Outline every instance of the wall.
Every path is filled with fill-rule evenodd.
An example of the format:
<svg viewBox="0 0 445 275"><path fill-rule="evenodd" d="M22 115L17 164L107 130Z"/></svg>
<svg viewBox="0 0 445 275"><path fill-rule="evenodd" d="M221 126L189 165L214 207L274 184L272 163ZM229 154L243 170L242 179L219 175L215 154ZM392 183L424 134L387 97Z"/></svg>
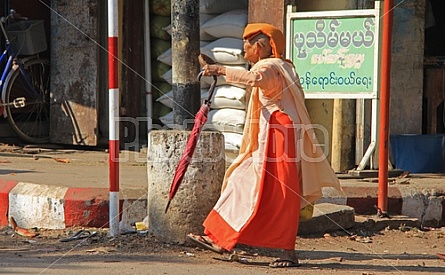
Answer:
<svg viewBox="0 0 445 275"><path fill-rule="evenodd" d="M338 0L334 1L330 0L297 0L297 10L302 11L321 11L334 10L355 9L357 8L356 0Z"/></svg>
<svg viewBox="0 0 445 275"><path fill-rule="evenodd" d="M98 15L101 8L98 1L92 0L86 1L52 0L51 7L55 12L51 12L51 111L50 142L55 143L81 145L96 146L98 133L98 99L99 89L98 80L100 39L99 32Z"/></svg>
<svg viewBox="0 0 445 275"><path fill-rule="evenodd" d="M395 6L394 15L392 53L390 119L390 134L421 134L422 126L422 103L423 81L424 38L424 30L425 0L397 0L393 2Z"/></svg>

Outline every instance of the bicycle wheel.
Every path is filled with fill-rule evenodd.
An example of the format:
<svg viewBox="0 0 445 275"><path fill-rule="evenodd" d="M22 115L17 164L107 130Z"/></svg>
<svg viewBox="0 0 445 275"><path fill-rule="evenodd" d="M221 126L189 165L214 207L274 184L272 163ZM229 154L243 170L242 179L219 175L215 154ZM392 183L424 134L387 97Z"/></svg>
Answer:
<svg viewBox="0 0 445 275"><path fill-rule="evenodd" d="M31 143L44 143L49 142L50 108L50 71L48 59L34 58L23 61L24 72L21 71L17 65L14 65L6 80L5 87L6 89L5 100L7 104L6 109L7 119L14 132L24 141ZM21 105L22 101L25 104Z"/></svg>

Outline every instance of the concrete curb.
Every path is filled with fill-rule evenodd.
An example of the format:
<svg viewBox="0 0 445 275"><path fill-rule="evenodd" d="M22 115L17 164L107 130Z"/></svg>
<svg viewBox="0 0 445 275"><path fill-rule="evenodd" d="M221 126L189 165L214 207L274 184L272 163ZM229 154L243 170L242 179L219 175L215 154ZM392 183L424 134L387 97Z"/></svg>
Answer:
<svg viewBox="0 0 445 275"><path fill-rule="evenodd" d="M326 203L320 203L315 205L312 219L300 223L298 235L322 234L328 232L342 230L346 230L354 226L355 222L355 212L353 208L348 206Z"/></svg>
<svg viewBox="0 0 445 275"><path fill-rule="evenodd" d="M445 185L442 189L432 188L422 188L399 185L388 187L388 208L390 211L389 215L401 215L418 219L422 225L427 226L439 227L445 225ZM378 203L378 186L353 186L342 186L344 194L341 193L334 189L326 188L323 191L323 198L318 201L319 204L323 202L349 206L354 208L356 214L363 215L375 215L377 211L376 207Z"/></svg>
<svg viewBox="0 0 445 275"><path fill-rule="evenodd" d="M95 227L99 228L104 227L108 227L109 213L109 190L105 188L81 188L61 187L21 182L0 180L0 226L8 226L8 215L14 218L18 225L25 228L30 228L34 227L52 229L61 229L74 226ZM147 201L146 196L136 196L129 198L120 199L120 207L121 211L120 220L120 227L122 230L129 229L134 222L141 221L145 218L147 210Z"/></svg>
<svg viewBox="0 0 445 275"><path fill-rule="evenodd" d="M96 227L108 227L108 204L109 190L105 188L83 188L61 187L6 180L0 180L0 226L8 225L7 214L12 215L20 227L29 228L35 227L53 229L61 229L73 226ZM399 185L388 187L388 208L391 215L400 215L418 219L425 226L441 227L445 225L445 191L441 189L430 189ZM346 205L352 207L357 215L374 215L378 212L374 206L377 205L378 190L377 186L361 186L342 184L344 193L329 188L323 189L323 197L316 203L330 203L340 205ZM121 211L120 222L121 230L132 229L132 224L138 221L142 221L147 215L147 190L135 189L133 194L125 196L121 195L120 206Z"/></svg>

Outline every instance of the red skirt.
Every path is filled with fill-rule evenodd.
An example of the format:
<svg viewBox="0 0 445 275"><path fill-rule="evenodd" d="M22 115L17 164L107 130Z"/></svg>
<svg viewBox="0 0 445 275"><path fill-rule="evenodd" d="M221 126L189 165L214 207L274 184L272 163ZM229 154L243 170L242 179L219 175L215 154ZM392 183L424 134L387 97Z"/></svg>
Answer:
<svg viewBox="0 0 445 275"><path fill-rule="evenodd" d="M300 185L296 159L296 149L295 130L292 122L288 115L278 111L272 114L269 121L269 126L265 151L265 157L261 174L257 201L254 211L248 220L240 230L236 231L214 210L210 212L203 224L205 228L204 233L211 238L214 242L230 251L238 243L254 246L271 248L294 249L299 222L300 202ZM240 182L234 184L247 184Z"/></svg>

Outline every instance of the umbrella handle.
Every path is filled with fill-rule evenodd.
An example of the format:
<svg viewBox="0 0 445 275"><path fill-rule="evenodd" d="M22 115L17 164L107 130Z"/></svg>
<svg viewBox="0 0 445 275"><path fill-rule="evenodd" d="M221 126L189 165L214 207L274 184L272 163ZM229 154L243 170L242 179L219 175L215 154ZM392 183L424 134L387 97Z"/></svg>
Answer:
<svg viewBox="0 0 445 275"><path fill-rule="evenodd" d="M197 80L200 82L203 75L203 71L200 71L197 77Z"/></svg>
<svg viewBox="0 0 445 275"><path fill-rule="evenodd" d="M171 199L169 199L165 209L165 213L167 213L168 210L171 202Z"/></svg>
<svg viewBox="0 0 445 275"><path fill-rule="evenodd" d="M209 107L211 103L211 99L213 95L213 93L217 83L217 76L215 75L213 75L213 81L209 89L208 97L205 102ZM198 81L201 81L201 79L203 75L203 71L201 71L198 75Z"/></svg>
<svg viewBox="0 0 445 275"><path fill-rule="evenodd" d="M200 71L197 78L199 82L200 80L201 82L201 79L203 75L203 71ZM211 76L213 77L213 81L215 84L216 87L217 77L216 75L215 75Z"/></svg>

